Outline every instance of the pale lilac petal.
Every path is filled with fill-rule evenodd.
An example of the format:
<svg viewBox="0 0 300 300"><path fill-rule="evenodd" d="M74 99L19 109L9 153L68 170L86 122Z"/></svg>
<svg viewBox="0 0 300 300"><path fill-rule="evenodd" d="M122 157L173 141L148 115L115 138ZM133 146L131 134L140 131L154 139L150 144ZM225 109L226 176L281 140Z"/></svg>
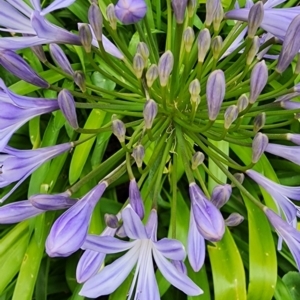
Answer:
<svg viewBox="0 0 300 300"><path fill-rule="evenodd" d="M67 7L73 4L76 0L55 0L46 8L42 10L41 15L45 15L55 10L56 10ZM36 0L34 1L38 1L40 0Z"/></svg>
<svg viewBox="0 0 300 300"><path fill-rule="evenodd" d="M31 3L34 9L34 10L39 11L41 11L41 4L40 0L30 0Z"/></svg>
<svg viewBox="0 0 300 300"><path fill-rule="evenodd" d="M159 269L164 277L174 286L188 295L193 296L199 295L203 293L203 291L188 277L184 274L180 272L158 251L154 248L153 249L153 253L154 259Z"/></svg>
<svg viewBox="0 0 300 300"><path fill-rule="evenodd" d="M24 220L40 214L44 212L43 210L38 209L31 204L28 200L22 200L24 201L20 201L8 204L0 207L0 224L9 224L16 223L20 222Z"/></svg>
<svg viewBox="0 0 300 300"><path fill-rule="evenodd" d="M129 204L122 212L122 218L124 223L123 224L125 232L129 238L134 239L147 239L147 236L145 228L141 221L139 217L131 207Z"/></svg>
<svg viewBox="0 0 300 300"><path fill-rule="evenodd" d="M199 271L203 265L205 257L205 241L203 237L198 230L195 222L193 212L191 211L190 217L190 221L188 235L188 241L187 248L188 258L191 266L195 272Z"/></svg>
<svg viewBox="0 0 300 300"><path fill-rule="evenodd" d="M185 256L185 251L183 246L179 241L172 239L164 238L154 243L156 249L163 255L167 258L169 259L176 260L184 260Z"/></svg>
<svg viewBox="0 0 300 300"><path fill-rule="evenodd" d="M86 297L96 298L100 296L110 294L116 290L127 277L131 271L134 267L138 259L139 253L139 249L140 245L138 244L135 246L123 256L107 266L97 274L85 282L79 294Z"/></svg>
<svg viewBox="0 0 300 300"><path fill-rule="evenodd" d="M147 234L148 238L155 242L157 239L157 232L158 220L157 211L156 209L152 209L149 216L146 224L145 227Z"/></svg>
<svg viewBox="0 0 300 300"><path fill-rule="evenodd" d="M111 236L106 236L88 235L85 240L84 243L81 248L84 249L88 249L99 252L107 254L112 253L117 253L125 251L131 248L135 245L135 241L131 242L123 241L118 239Z"/></svg>
<svg viewBox="0 0 300 300"><path fill-rule="evenodd" d="M295 163L296 164L300 165L300 146L290 146L275 144L269 143L266 148L265 151L274 155L282 157Z"/></svg>
<svg viewBox="0 0 300 300"><path fill-rule="evenodd" d="M30 17L31 13L33 12L32 8L28 6L25 2L18 0L5 0L9 3L14 7L17 9L26 16ZM2 1L1 2L2 4Z"/></svg>

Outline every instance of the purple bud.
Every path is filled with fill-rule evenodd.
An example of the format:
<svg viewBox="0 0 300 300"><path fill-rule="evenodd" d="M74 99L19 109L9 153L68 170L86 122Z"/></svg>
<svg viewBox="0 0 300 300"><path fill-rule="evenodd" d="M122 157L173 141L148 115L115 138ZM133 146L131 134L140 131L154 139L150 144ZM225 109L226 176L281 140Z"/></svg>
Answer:
<svg viewBox="0 0 300 300"><path fill-rule="evenodd" d="M241 184L243 184L243 183L245 176L243 173L235 173L234 176L237 181ZM236 186L232 183L231 186L234 187Z"/></svg>
<svg viewBox="0 0 300 300"><path fill-rule="evenodd" d="M9 50L0 50L0 64L9 72L21 79L29 83L43 88L48 88L50 84L43 79L31 68L27 62L13 51Z"/></svg>
<svg viewBox="0 0 300 300"><path fill-rule="evenodd" d="M95 3L91 3L91 6L89 7L88 14L88 19L90 24L92 28L96 38L98 41L102 41L102 33L103 17L98 5Z"/></svg>
<svg viewBox="0 0 300 300"><path fill-rule="evenodd" d="M161 86L164 87L167 85L169 77L172 71L174 63L174 58L172 52L168 50L160 57L158 65L158 70L160 82Z"/></svg>
<svg viewBox="0 0 300 300"><path fill-rule="evenodd" d="M224 16L224 12L223 7L221 3L219 3L219 4L216 8L213 19L213 27L215 32L217 32L219 30L221 22L222 22Z"/></svg>
<svg viewBox="0 0 300 300"><path fill-rule="evenodd" d="M110 214L105 214L104 216L105 224L109 227L113 229L114 229L118 228L120 224L119 225L119 221L117 217L117 216Z"/></svg>
<svg viewBox="0 0 300 300"><path fill-rule="evenodd" d="M151 129L153 122L157 114L158 107L155 101L151 99L149 99L146 103L144 107L143 113L145 124L145 128L147 129Z"/></svg>
<svg viewBox="0 0 300 300"><path fill-rule="evenodd" d="M213 189L211 198L211 202L219 209L226 204L230 197L232 192L232 188L231 185L227 184L223 185L218 185Z"/></svg>
<svg viewBox="0 0 300 300"><path fill-rule="evenodd" d="M266 119L266 115L264 111L263 113L258 114L254 119L253 126L254 124L253 129L254 130L252 131L257 132L264 127Z"/></svg>
<svg viewBox="0 0 300 300"><path fill-rule="evenodd" d="M172 0L172 6L175 16L175 17L177 24L182 24L184 20L185 12L185 11L187 7L187 0Z"/></svg>
<svg viewBox="0 0 300 300"><path fill-rule="evenodd" d="M219 57L219 55L222 49L223 41L221 36L217 36L213 38L211 42L211 47L213 55L213 57L216 61Z"/></svg>
<svg viewBox="0 0 300 300"><path fill-rule="evenodd" d="M254 138L252 144L252 163L257 163L262 155L266 149L266 148L268 145L268 139L267 135L261 133L257 133Z"/></svg>
<svg viewBox="0 0 300 300"><path fill-rule="evenodd" d="M250 84L250 91L249 102L252 104L256 101L258 97L261 93L267 83L268 79L268 69L266 65L264 60L262 60L262 61L256 64L253 69L251 73Z"/></svg>
<svg viewBox="0 0 300 300"><path fill-rule="evenodd" d="M209 120L214 121L217 117L219 113L225 94L225 78L224 74L222 70L215 70L210 74L208 78L206 90L207 101Z"/></svg>
<svg viewBox="0 0 300 300"><path fill-rule="evenodd" d="M65 117L71 126L75 129L79 128L78 124L76 112L75 102L73 97L71 93L68 90L64 89L58 94L58 104Z"/></svg>
<svg viewBox="0 0 300 300"><path fill-rule="evenodd" d="M212 23L215 16L215 14L217 10L221 4L220 0L207 0L206 3L206 14L205 23L206 27L209 27Z"/></svg>
<svg viewBox="0 0 300 300"><path fill-rule="evenodd" d="M197 169L198 166L202 164L205 158L204 154L202 152L198 151L196 152L195 152L192 158L191 163L192 164L191 167L193 170Z"/></svg>
<svg viewBox="0 0 300 300"><path fill-rule="evenodd" d="M139 42L137 46L137 53L139 53L143 58L145 62L145 65L147 65L147 62L150 54L149 49L146 43L142 42Z"/></svg>
<svg viewBox="0 0 300 300"><path fill-rule="evenodd" d="M278 63L276 67L276 71L280 74L284 72L286 68L290 65L295 56L299 51L300 47L300 14L298 14L292 21L289 26L286 33L278 60Z"/></svg>
<svg viewBox="0 0 300 300"><path fill-rule="evenodd" d="M224 220L220 212L211 201L207 200L206 198L200 189L195 183L190 183L189 190L194 219L199 232L206 239L210 241L218 241L222 238L225 231L225 225Z"/></svg>
<svg viewBox="0 0 300 300"><path fill-rule="evenodd" d="M232 227L237 226L243 222L244 218L243 216L238 213L234 213L230 214L228 218L225 221L226 226L228 226Z"/></svg>
<svg viewBox="0 0 300 300"><path fill-rule="evenodd" d="M37 46L32 46L31 49L33 52L42 63L46 63L47 61L47 59L44 51L42 45L35 45Z"/></svg>
<svg viewBox="0 0 300 300"><path fill-rule="evenodd" d="M144 0L119 0L115 6L115 14L118 19L124 24L126 25L138 22L139 21L145 16L147 9L147 8L146 4Z"/></svg>
<svg viewBox="0 0 300 300"><path fill-rule="evenodd" d="M247 54L247 55L246 63L249 67L253 61L253 60L257 54L259 50L260 45L260 41L258 36L254 36L253 41L252 39L252 44Z"/></svg>
<svg viewBox="0 0 300 300"><path fill-rule="evenodd" d="M136 53L133 59L133 69L137 78L140 79L142 77L143 71L145 67L145 63L144 59L141 54L137 53Z"/></svg>
<svg viewBox="0 0 300 300"><path fill-rule="evenodd" d="M20 222L24 220L40 214L44 212L44 210L41 210L35 207L28 200L24 200L22 201L14 202L0 207L0 224L11 224Z"/></svg>
<svg viewBox="0 0 300 300"><path fill-rule="evenodd" d="M121 120L117 119L116 120L114 115L113 114L112 121L112 130L113 134L117 137L120 143L124 143L125 141L126 128L124 124Z"/></svg>
<svg viewBox="0 0 300 300"><path fill-rule="evenodd" d="M93 39L92 32L90 26L87 24L80 24L79 29L79 38L82 45L86 52L89 53L91 52L92 41Z"/></svg>
<svg viewBox="0 0 300 300"><path fill-rule="evenodd" d="M196 11L198 4L198 0L188 0L187 11L188 9L188 15L190 19L196 12Z"/></svg>
<svg viewBox="0 0 300 300"><path fill-rule="evenodd" d="M113 4L109 4L106 9L106 12L107 18L113 30L116 30L117 26L117 20L115 12L115 6Z"/></svg>
<svg viewBox="0 0 300 300"><path fill-rule="evenodd" d="M59 46L55 44L50 44L49 46L49 50L52 57L55 62L63 71L71 76L75 75L74 74L74 72L70 64L68 59L65 54Z"/></svg>
<svg viewBox="0 0 300 300"><path fill-rule="evenodd" d="M201 30L199 34L197 42L198 50L198 62L199 62L203 63L206 55L209 49L210 49L211 41L211 36L209 31L206 27L205 29Z"/></svg>
<svg viewBox="0 0 300 300"><path fill-rule="evenodd" d="M182 36L183 42L185 49L185 50L188 54L190 52L195 39L195 35L194 31L192 27L187 27L184 31Z"/></svg>
<svg viewBox="0 0 300 300"><path fill-rule="evenodd" d="M255 35L258 28L261 24L263 20L264 14L264 9L262 1L259 1L253 5L250 9L248 17L248 34L249 38L253 38Z"/></svg>
<svg viewBox="0 0 300 300"><path fill-rule="evenodd" d="M142 167L143 161L145 155L145 151L144 147L140 144L138 145L137 146L133 148L132 156L134 159L139 169L140 168Z"/></svg>
<svg viewBox="0 0 300 300"><path fill-rule="evenodd" d="M86 91L85 76L83 72L81 71L75 71L73 77L73 79L75 83L80 89L83 93Z"/></svg>
<svg viewBox="0 0 300 300"><path fill-rule="evenodd" d="M129 201L132 208L137 214L142 220L144 216L144 206L140 193L138 186L135 179L131 179L130 181L129 190Z"/></svg>
<svg viewBox="0 0 300 300"><path fill-rule="evenodd" d="M249 105L249 101L248 97L244 94L242 94L239 98L237 104L238 109L239 113L245 110L248 106Z"/></svg>
<svg viewBox="0 0 300 300"><path fill-rule="evenodd" d="M149 67L149 68L146 73L147 86L150 88L153 84L156 79L157 79L158 75L158 69L157 65L153 64Z"/></svg>
<svg viewBox="0 0 300 300"><path fill-rule="evenodd" d="M229 128L233 122L237 119L239 112L238 107L235 105L231 105L225 110L224 117L224 127L225 129L229 129Z"/></svg>
<svg viewBox="0 0 300 300"><path fill-rule="evenodd" d="M198 79L197 78L192 81L191 82L189 85L189 93L190 93L192 97L198 97L200 93L201 89L200 83Z"/></svg>

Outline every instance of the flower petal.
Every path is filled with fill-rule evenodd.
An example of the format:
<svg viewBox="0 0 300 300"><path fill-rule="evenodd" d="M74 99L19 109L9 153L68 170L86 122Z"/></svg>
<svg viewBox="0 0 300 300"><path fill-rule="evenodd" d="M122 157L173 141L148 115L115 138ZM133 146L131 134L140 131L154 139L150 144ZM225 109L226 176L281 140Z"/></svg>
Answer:
<svg viewBox="0 0 300 300"><path fill-rule="evenodd" d="M179 241L172 239L164 238L155 243L154 241L155 248L163 255L167 258L169 259L176 260L184 260L185 256L185 251L183 246Z"/></svg>

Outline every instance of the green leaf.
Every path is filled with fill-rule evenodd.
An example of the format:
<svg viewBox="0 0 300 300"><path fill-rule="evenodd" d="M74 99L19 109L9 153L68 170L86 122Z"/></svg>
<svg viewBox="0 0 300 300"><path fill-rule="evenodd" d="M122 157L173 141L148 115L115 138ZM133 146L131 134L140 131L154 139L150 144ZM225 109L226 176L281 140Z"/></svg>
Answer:
<svg viewBox="0 0 300 300"><path fill-rule="evenodd" d="M92 83L98 87L102 88L109 91L113 91L116 85L116 83L108 79L99 72L97 71L95 71L92 75L91 77Z"/></svg>
<svg viewBox="0 0 300 300"><path fill-rule="evenodd" d="M243 300L247 300L246 293L246 284L244 268L242 260L239 251L229 230L226 227L226 230L222 240L216 243L215 242L216 246L207 246L211 264L213 277L214 287L215 300L236 299Z"/></svg>
<svg viewBox="0 0 300 300"><path fill-rule="evenodd" d="M109 296L109 300L114 300L127 299L128 292L130 288L131 283L133 278L133 274L131 273L119 287Z"/></svg>
<svg viewBox="0 0 300 300"><path fill-rule="evenodd" d="M92 147L95 140L96 136L95 136L75 148L71 162L69 172L69 181L71 185L79 179ZM102 127L101 126L105 117L106 113L98 109L93 109L90 114L84 126L85 129L90 129ZM85 139L92 135L88 134L81 134L79 138L80 141Z"/></svg>
<svg viewBox="0 0 300 300"><path fill-rule="evenodd" d="M282 279L285 284L289 290L292 297L291 299L296 300L300 299L300 273L298 272L296 272L292 271L294 272L289 272L285 275L284 275Z"/></svg>
<svg viewBox="0 0 300 300"><path fill-rule="evenodd" d="M249 300L266 299L272 299L276 285L277 275L277 262L275 246L270 225L263 211L254 204L244 195L242 195L247 208L249 227L249 273L250 271L249 279L248 298ZM255 191L248 182L245 186L253 196L257 197Z"/></svg>
<svg viewBox="0 0 300 300"><path fill-rule="evenodd" d="M276 300L283 300L281 299L288 300L293 300L292 296L288 288L281 278L278 275L277 280L276 287L275 291L274 296Z"/></svg>

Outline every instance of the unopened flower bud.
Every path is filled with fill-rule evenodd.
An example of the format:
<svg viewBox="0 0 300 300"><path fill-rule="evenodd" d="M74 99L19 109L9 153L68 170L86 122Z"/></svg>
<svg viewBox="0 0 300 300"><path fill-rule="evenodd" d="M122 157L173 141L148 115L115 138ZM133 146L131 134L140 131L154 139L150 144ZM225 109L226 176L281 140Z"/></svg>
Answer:
<svg viewBox="0 0 300 300"><path fill-rule="evenodd" d="M206 94L207 98L207 102L209 119L213 122L217 117L219 113L225 94L225 78L224 74L222 70L214 70L209 76L207 82Z"/></svg>
<svg viewBox="0 0 300 300"><path fill-rule="evenodd" d="M268 139L267 135L263 134L259 132L255 136L252 143L252 161L253 163L257 163L264 152L268 144Z"/></svg>
<svg viewBox="0 0 300 300"><path fill-rule="evenodd" d="M144 107L143 113L145 124L145 128L147 129L151 129L153 122L157 114L157 109L158 109L157 105L155 101L151 99L149 99L146 103Z"/></svg>
<svg viewBox="0 0 300 300"><path fill-rule="evenodd" d="M135 72L136 77L139 79L142 77L143 71L145 67L145 63L143 58L141 54L137 53L136 53L133 59L133 69Z"/></svg>
<svg viewBox="0 0 300 300"><path fill-rule="evenodd" d="M250 90L249 103L252 104L255 102L267 83L268 79L268 69L266 65L264 60L262 60L262 61L256 64L253 69L251 73L250 82Z"/></svg>
<svg viewBox="0 0 300 300"><path fill-rule="evenodd" d="M221 4L221 1L219 0L207 0L206 3L206 11L205 26L208 27L212 24L216 11Z"/></svg>
<svg viewBox="0 0 300 300"><path fill-rule="evenodd" d="M245 110L248 106L249 105L249 101L248 97L244 94L242 94L239 98L237 104L238 109L239 113Z"/></svg>
<svg viewBox="0 0 300 300"><path fill-rule="evenodd" d="M136 182L135 178L134 178L130 180L129 191L129 200L130 204L133 209L142 220L144 216L144 206L140 193L138 186Z"/></svg>
<svg viewBox="0 0 300 300"><path fill-rule="evenodd" d="M150 88L153 84L156 79L157 79L158 75L158 69L157 65L153 64L149 67L149 68L146 73L147 86Z"/></svg>
<svg viewBox="0 0 300 300"><path fill-rule="evenodd" d="M219 30L221 22L222 22L224 16L224 12L223 7L221 3L220 2L215 11L215 12L213 20L213 27L215 32L217 32Z"/></svg>
<svg viewBox="0 0 300 300"><path fill-rule="evenodd" d="M188 0L172 0L172 2L171 2L177 24L182 24L184 20L185 12L187 5Z"/></svg>
<svg viewBox="0 0 300 300"><path fill-rule="evenodd" d="M115 14L118 19L124 24L126 25L136 23L142 19L145 15L147 10L147 8L146 4L144 0L119 0L115 6Z"/></svg>
<svg viewBox="0 0 300 300"><path fill-rule="evenodd" d="M241 184L243 184L245 177L246 176L242 173L237 173L233 174L233 175L237 181ZM232 183L231 186L234 187L235 187L234 183Z"/></svg>
<svg viewBox="0 0 300 300"><path fill-rule="evenodd" d="M258 28L261 24L263 20L264 14L264 9L263 2L261 1L259 1L253 5L250 9L248 17L248 36L249 38L253 38L255 35Z"/></svg>
<svg viewBox="0 0 300 300"><path fill-rule="evenodd" d="M205 29L201 30L199 34L197 42L198 50L198 62L199 62L203 63L211 44L211 36L209 31L206 27Z"/></svg>
<svg viewBox="0 0 300 300"><path fill-rule="evenodd" d="M115 6L113 4L109 4L106 9L106 15L112 29L115 30L116 30L117 26L117 20L115 12Z"/></svg>
<svg viewBox="0 0 300 300"><path fill-rule="evenodd" d="M194 29L193 31L192 27L187 27L184 31L182 37L185 49L185 50L188 54L191 50L192 46L194 42L195 36Z"/></svg>
<svg viewBox="0 0 300 300"><path fill-rule="evenodd" d="M126 128L124 124L121 120L117 119L115 119L115 115L113 115L112 118L112 130L113 134L117 137L120 143L124 143L125 141Z"/></svg>
<svg viewBox="0 0 300 300"><path fill-rule="evenodd" d="M145 66L147 64L150 52L149 53L149 49L146 43L142 42L139 42L137 46L137 53L139 53L143 58L145 62Z"/></svg>
<svg viewBox="0 0 300 300"><path fill-rule="evenodd" d="M137 145L137 146L133 148L132 156L134 159L138 168L141 168L143 163L143 160L145 155L145 151L144 147L141 144Z"/></svg>
<svg viewBox="0 0 300 300"><path fill-rule="evenodd" d="M198 5L198 1L196 0L188 0L187 10L188 14L188 17L191 18L196 12L197 7Z"/></svg>
<svg viewBox="0 0 300 300"><path fill-rule="evenodd" d="M198 166L202 164L205 158L204 154L202 152L198 151L196 152L195 152L191 160L191 168L194 170L198 168Z"/></svg>
<svg viewBox="0 0 300 300"><path fill-rule="evenodd" d="M231 214L230 214L228 218L225 221L226 226L232 227L237 226L243 222L244 218L243 216L238 213L233 213Z"/></svg>
<svg viewBox="0 0 300 300"><path fill-rule="evenodd" d="M106 225L111 228L115 228L114 229L118 228L120 224L119 223L117 216L116 216L112 214L107 214L107 212L104 216L104 220Z"/></svg>
<svg viewBox="0 0 300 300"><path fill-rule="evenodd" d="M49 50L52 57L52 58L56 64L58 66L66 73L72 76L74 75L74 72L72 68L68 59L62 49L56 44L49 44Z"/></svg>
<svg viewBox="0 0 300 300"><path fill-rule="evenodd" d="M81 24L79 28L79 38L81 43L83 47L87 53L90 53L91 51L92 40L93 38L90 26L87 24Z"/></svg>
<svg viewBox="0 0 300 300"><path fill-rule="evenodd" d="M158 65L158 72L161 86L164 87L167 85L169 77L172 71L174 62L174 58L172 52L168 50L160 57Z"/></svg>
<svg viewBox="0 0 300 300"><path fill-rule="evenodd" d="M42 63L48 62L47 61L47 59L44 51L42 45L35 45L37 46L32 46L31 49L33 52Z"/></svg>
<svg viewBox="0 0 300 300"><path fill-rule="evenodd" d="M192 97L196 97L200 94L201 88L199 80L197 78L192 81L191 82L189 85L189 93L190 93Z"/></svg>
<svg viewBox="0 0 300 300"><path fill-rule="evenodd" d="M96 3L92 3L88 11L88 19L90 24L92 28L96 38L98 41L102 41L102 33L103 17L98 5Z"/></svg>
<svg viewBox="0 0 300 300"><path fill-rule="evenodd" d="M75 71L73 77L73 79L75 83L80 89L83 93L84 92L86 91L85 76L83 72L81 71Z"/></svg>
<svg viewBox="0 0 300 300"><path fill-rule="evenodd" d="M62 112L70 125L75 129L79 128L78 124L76 112L75 103L74 99L72 95L68 90L64 89L58 94L58 104Z"/></svg>
<svg viewBox="0 0 300 300"><path fill-rule="evenodd" d="M259 50L260 44L259 38L258 36L254 36L253 41L252 39L252 44L247 54L246 63L249 67L253 61L253 60L257 54Z"/></svg>
<svg viewBox="0 0 300 300"><path fill-rule="evenodd" d="M219 209L226 204L230 197L232 192L232 189L231 185L227 184L223 185L219 185L215 186L212 192L211 201L215 206Z"/></svg>
<svg viewBox="0 0 300 300"><path fill-rule="evenodd" d="M220 53L222 49L223 41L221 36L217 36L213 38L211 42L211 47L213 55L213 57L216 61L219 57Z"/></svg>
<svg viewBox="0 0 300 300"><path fill-rule="evenodd" d="M230 105L226 110L224 114L224 127L225 129L229 129L229 128L233 122L237 119L239 112L238 107L235 105Z"/></svg>
<svg viewBox="0 0 300 300"><path fill-rule="evenodd" d="M253 124L254 122L253 130L254 132L258 132L260 129L264 127L266 119L266 115L264 111L263 113L258 114L254 119L254 120Z"/></svg>
<svg viewBox="0 0 300 300"><path fill-rule="evenodd" d="M283 73L290 64L294 58L297 53L299 52L300 46L300 14L298 14L292 21L289 26L286 32L286 33L278 60L278 63L276 67L276 71L281 74L282 73Z"/></svg>

